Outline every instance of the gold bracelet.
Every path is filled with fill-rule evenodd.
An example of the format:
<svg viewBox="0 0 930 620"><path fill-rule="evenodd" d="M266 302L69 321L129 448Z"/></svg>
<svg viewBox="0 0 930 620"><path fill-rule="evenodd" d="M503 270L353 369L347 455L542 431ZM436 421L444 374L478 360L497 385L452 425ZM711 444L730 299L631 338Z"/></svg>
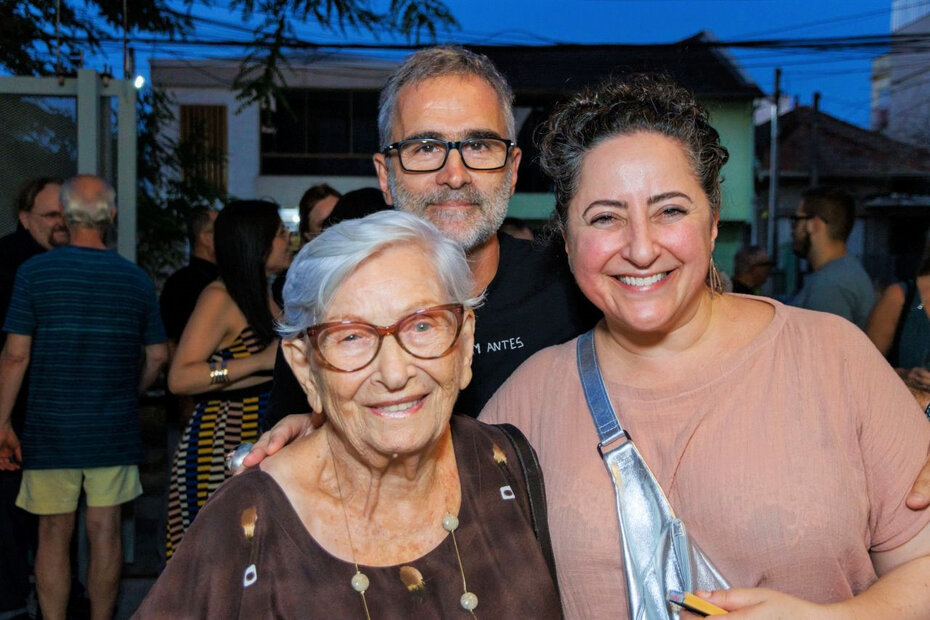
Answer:
<svg viewBox="0 0 930 620"><path fill-rule="evenodd" d="M210 363L210 377L211 385L224 384L229 383L230 380L228 374L228 370L226 366L226 362L225 360L221 362L221 367L217 370L215 363Z"/></svg>

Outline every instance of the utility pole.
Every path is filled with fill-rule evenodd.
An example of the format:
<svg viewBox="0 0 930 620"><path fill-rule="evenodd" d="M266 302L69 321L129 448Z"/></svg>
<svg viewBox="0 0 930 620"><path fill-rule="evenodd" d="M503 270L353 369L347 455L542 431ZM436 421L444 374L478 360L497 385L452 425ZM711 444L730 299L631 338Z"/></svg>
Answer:
<svg viewBox="0 0 930 620"><path fill-rule="evenodd" d="M776 213L778 201L779 177L778 111L781 94L780 86L781 68L776 68L774 75L774 102L771 109L770 157L767 229L768 252L774 265L778 267L776 224Z"/></svg>
<svg viewBox="0 0 930 620"><path fill-rule="evenodd" d="M811 121L810 146L810 160L809 165L810 185L815 186L819 185L819 123L820 125L819 112L820 100L821 94L816 91L813 96L813 105Z"/></svg>
<svg viewBox="0 0 930 620"><path fill-rule="evenodd" d="M127 80L131 78L131 70L129 63L128 36L128 11L127 0L123 0L123 14L122 43L123 65L123 79Z"/></svg>

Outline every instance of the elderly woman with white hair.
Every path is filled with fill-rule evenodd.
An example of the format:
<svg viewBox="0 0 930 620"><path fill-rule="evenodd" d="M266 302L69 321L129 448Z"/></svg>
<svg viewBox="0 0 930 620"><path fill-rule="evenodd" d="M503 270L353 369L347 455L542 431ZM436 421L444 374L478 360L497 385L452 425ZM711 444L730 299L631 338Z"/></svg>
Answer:
<svg viewBox="0 0 930 620"><path fill-rule="evenodd" d="M503 430L451 412L458 393L470 380L474 320L471 276L463 251L427 222L409 214L387 211L333 226L304 247L292 265L284 292L284 318L279 327L285 354L313 409L326 416L322 427L265 460L260 467L227 481L204 507L137 614L141 617L472 617L481 610L496 617L558 617L561 613L557 592L535 533L519 452Z"/></svg>

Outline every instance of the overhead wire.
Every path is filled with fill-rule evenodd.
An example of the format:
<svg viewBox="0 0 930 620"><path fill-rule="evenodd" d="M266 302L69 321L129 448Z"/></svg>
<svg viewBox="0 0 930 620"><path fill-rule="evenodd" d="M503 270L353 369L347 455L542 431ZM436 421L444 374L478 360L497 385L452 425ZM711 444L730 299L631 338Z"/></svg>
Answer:
<svg viewBox="0 0 930 620"><path fill-rule="evenodd" d="M786 39L765 39L696 41L644 44L607 44L585 43L589 47L603 46L618 49L639 49L682 46L710 48L755 49L787 51L794 50L836 53L852 50L881 49L889 47L893 44L895 53L906 53L916 51L926 51L930 46L930 32L904 35L863 35ZM415 50L424 46L407 43L365 42L321 43L288 36L284 40L285 47L292 49L339 48L348 49L382 49ZM155 42L183 46L220 45L227 47L248 46L250 42L240 39L168 38L155 36L133 38L135 42ZM115 34L98 37L99 42L111 42L120 40ZM86 37L71 35L62 38L74 42L88 42ZM580 45L563 41L552 44L558 46Z"/></svg>
<svg viewBox="0 0 930 620"><path fill-rule="evenodd" d="M834 53L845 48L868 49L890 45L893 41L902 44L930 43L930 34L901 34L855 35L827 37L773 38L763 39L753 38L762 32L748 35L735 39L703 42L701 45L740 49L809 49ZM188 19L197 25L198 37L185 36L180 38L147 37L146 40L158 40L162 43L193 46L216 43L227 46L247 46L251 41L247 39L204 36L203 30L208 27L254 37L260 31L259 27L236 23L187 11L180 11L167 7L164 11L180 18ZM568 45L572 42L539 36L522 30L509 30L490 33L471 33L463 31L455 31L456 36L472 44L520 44L533 39L548 45ZM376 43L346 40L344 33L330 33L334 40L312 41L299 36L288 38L288 46L309 48L318 46L357 49L379 48L394 49L415 49L421 46L415 44L380 41ZM813 21L781 29L782 31L852 20L876 13L870 12L826 20ZM521 42L504 40L506 34L526 36ZM930 0L916 0L912 6L930 5ZM295 29L309 28L310 24L295 24ZM679 42L668 42L660 45L675 45ZM314 37L320 37L321 32L317 31Z"/></svg>
<svg viewBox="0 0 930 620"><path fill-rule="evenodd" d="M918 53L930 50L930 34L898 33L833 36L786 37L772 35L846 23L855 23L890 12L884 9L825 19L815 20L781 28L755 32L717 41L689 42L691 46L716 47L732 50L744 69L753 70L775 67L792 67L793 76L785 76L787 85L807 83L826 76L869 74L872 68L858 69L848 64L870 60L880 53L900 55ZM133 38L136 45L147 45L172 58L183 58L186 50L211 50L216 58L228 58L245 50L262 34L260 19L256 18L249 22L235 22L189 10L181 12L169 7L169 11L194 23L194 32L178 37L149 36ZM374 42L359 39L370 35L361 32L353 34L352 30L327 29L309 24L298 23L293 25L292 36L285 39L285 47L290 50L398 53L422 47L399 41L397 37ZM571 43L538 35L524 30L503 30L490 33L441 30L437 38L449 37L460 43L475 45L536 45L571 45ZM112 38L104 35L98 42L105 49L112 49ZM916 0L907 7L930 6L930 0ZM618 44L618 48L639 49L653 46ZM70 41L76 45L89 39L71 35ZM670 47L683 44L679 41L660 44Z"/></svg>

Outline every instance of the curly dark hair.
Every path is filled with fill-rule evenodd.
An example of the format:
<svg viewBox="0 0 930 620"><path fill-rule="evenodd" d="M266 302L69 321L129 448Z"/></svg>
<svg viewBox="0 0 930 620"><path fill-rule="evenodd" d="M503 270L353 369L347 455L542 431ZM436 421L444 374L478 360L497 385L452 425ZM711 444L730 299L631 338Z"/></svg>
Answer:
<svg viewBox="0 0 930 620"><path fill-rule="evenodd" d="M693 170L707 197L714 215L719 214L721 198L720 171L730 155L720 144L719 133L710 125L708 110L698 103L692 92L672 81L667 75L635 74L621 79L611 78L592 88L587 88L556 108L542 128L539 143L541 153L540 162L546 173L554 180L557 214L561 225L565 225L569 203L576 192L581 165L585 154L609 138L640 132L654 132L673 138L684 146L691 161Z"/></svg>

